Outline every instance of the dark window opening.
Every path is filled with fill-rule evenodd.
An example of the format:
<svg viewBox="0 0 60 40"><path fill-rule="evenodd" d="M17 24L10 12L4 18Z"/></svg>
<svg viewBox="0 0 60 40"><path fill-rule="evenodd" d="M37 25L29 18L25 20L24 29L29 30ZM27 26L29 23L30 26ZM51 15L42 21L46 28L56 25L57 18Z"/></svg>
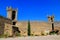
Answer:
<svg viewBox="0 0 60 40"><path fill-rule="evenodd" d="M16 32L20 33L19 28L14 26L12 27L13 29L14 34Z"/></svg>
<svg viewBox="0 0 60 40"><path fill-rule="evenodd" d="M51 22L53 22L53 18L51 18Z"/></svg>
<svg viewBox="0 0 60 40"><path fill-rule="evenodd" d="M16 15L16 11L12 11L12 20L14 20Z"/></svg>
<svg viewBox="0 0 60 40"><path fill-rule="evenodd" d="M17 24L15 23L17 22L13 22L13 25Z"/></svg>
<svg viewBox="0 0 60 40"><path fill-rule="evenodd" d="M54 23L52 23L52 31L54 31Z"/></svg>

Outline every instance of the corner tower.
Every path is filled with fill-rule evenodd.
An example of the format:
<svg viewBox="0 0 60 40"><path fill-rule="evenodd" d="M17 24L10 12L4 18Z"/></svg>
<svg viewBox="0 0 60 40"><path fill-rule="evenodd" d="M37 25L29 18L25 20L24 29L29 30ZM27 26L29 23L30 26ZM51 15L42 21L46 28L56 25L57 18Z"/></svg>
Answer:
<svg viewBox="0 0 60 40"><path fill-rule="evenodd" d="M7 18L13 20L17 20L17 9L12 9L11 7L7 7Z"/></svg>
<svg viewBox="0 0 60 40"><path fill-rule="evenodd" d="M16 25L17 21L17 9L12 9L11 7L7 7L7 18L11 20L12 20L12 36L16 35L17 33L16 32L20 33L19 29Z"/></svg>
<svg viewBox="0 0 60 40"><path fill-rule="evenodd" d="M48 16L48 23L49 21L52 25L52 31L54 31L54 16Z"/></svg>
<svg viewBox="0 0 60 40"><path fill-rule="evenodd" d="M48 22L54 22L54 16L48 16Z"/></svg>

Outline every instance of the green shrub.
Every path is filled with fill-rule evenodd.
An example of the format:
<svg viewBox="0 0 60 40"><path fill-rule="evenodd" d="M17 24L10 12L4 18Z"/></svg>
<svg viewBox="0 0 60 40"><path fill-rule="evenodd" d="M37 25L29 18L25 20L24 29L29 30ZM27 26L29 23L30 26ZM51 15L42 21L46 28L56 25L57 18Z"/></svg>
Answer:
<svg viewBox="0 0 60 40"><path fill-rule="evenodd" d="M31 34L31 36L34 36L34 34Z"/></svg>
<svg viewBox="0 0 60 40"><path fill-rule="evenodd" d="M54 31L52 31L48 34L53 35L58 34Z"/></svg>
<svg viewBox="0 0 60 40"><path fill-rule="evenodd" d="M40 36L36 34L35 36Z"/></svg>
<svg viewBox="0 0 60 40"><path fill-rule="evenodd" d="M43 32L41 35L44 36Z"/></svg>
<svg viewBox="0 0 60 40"><path fill-rule="evenodd" d="M20 33L16 33L16 36L21 36Z"/></svg>
<svg viewBox="0 0 60 40"><path fill-rule="evenodd" d="M0 38L3 38L4 37L3 33L1 36L0 34Z"/></svg>

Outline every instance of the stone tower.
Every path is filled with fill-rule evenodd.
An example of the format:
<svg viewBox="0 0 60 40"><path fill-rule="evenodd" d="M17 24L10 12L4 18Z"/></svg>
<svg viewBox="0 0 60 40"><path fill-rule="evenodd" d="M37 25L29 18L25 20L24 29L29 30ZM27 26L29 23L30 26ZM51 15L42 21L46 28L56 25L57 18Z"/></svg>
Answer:
<svg viewBox="0 0 60 40"><path fill-rule="evenodd" d="M48 16L48 22L54 22L54 16Z"/></svg>
<svg viewBox="0 0 60 40"><path fill-rule="evenodd" d="M7 7L7 18L11 20L12 20L12 34L13 36L16 35L16 32L20 33L20 32L17 26L16 27L17 19L17 9L12 9L11 7Z"/></svg>
<svg viewBox="0 0 60 40"><path fill-rule="evenodd" d="M17 20L17 9L12 9L11 7L7 7L7 18L13 20Z"/></svg>
<svg viewBox="0 0 60 40"><path fill-rule="evenodd" d="M52 24L52 31L54 31L54 16L48 16L48 22Z"/></svg>

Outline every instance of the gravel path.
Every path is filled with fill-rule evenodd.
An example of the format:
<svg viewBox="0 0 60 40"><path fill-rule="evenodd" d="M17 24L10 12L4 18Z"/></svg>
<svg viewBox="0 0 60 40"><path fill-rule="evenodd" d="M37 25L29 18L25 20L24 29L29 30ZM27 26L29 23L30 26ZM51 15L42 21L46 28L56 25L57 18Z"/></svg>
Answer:
<svg viewBox="0 0 60 40"><path fill-rule="evenodd" d="M22 37L10 38L0 38L0 40L60 40L60 35L53 35L55 36L52 35L50 36L34 36L26 37Z"/></svg>

